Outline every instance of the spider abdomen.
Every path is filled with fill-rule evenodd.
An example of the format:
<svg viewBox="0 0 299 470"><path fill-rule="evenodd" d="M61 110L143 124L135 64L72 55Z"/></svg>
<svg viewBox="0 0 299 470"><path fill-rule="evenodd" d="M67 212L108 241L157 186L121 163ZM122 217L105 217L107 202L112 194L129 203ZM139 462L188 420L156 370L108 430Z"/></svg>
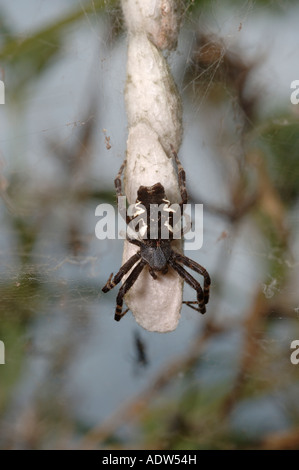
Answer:
<svg viewBox="0 0 299 470"><path fill-rule="evenodd" d="M164 270L167 265L170 255L171 251L170 244L165 246L150 246L146 244L142 245L140 250L141 254L141 258L145 260L152 269L159 271Z"/></svg>

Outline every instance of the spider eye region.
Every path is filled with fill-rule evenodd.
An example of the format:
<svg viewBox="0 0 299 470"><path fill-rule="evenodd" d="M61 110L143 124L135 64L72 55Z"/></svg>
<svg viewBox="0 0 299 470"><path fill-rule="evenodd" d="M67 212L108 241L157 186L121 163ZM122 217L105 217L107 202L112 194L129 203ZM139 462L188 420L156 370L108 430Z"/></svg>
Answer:
<svg viewBox="0 0 299 470"><path fill-rule="evenodd" d="M165 247L157 246L150 246L146 244L141 246L141 256L148 264L152 269L159 271L164 270L167 265L170 254L170 250Z"/></svg>

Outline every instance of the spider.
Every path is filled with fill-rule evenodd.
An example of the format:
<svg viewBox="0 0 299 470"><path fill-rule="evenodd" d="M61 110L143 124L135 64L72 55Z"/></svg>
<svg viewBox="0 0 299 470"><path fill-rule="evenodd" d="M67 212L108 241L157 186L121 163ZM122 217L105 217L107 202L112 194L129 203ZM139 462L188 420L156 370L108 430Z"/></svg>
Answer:
<svg viewBox="0 0 299 470"><path fill-rule="evenodd" d="M206 312L206 305L209 300L209 290L211 282L210 277L206 269L191 259L174 251L171 245L174 231L173 226L173 214L169 207L170 203L166 198L165 190L161 183L157 183L152 186L140 186L137 192L136 207L138 209L141 203L146 210L147 218L147 223L145 226L146 238L140 239L127 237L127 240L131 243L138 246L139 250L124 263L114 277L112 273L102 290L105 293L114 288L131 269L132 270L118 292L116 301L115 320L118 321L126 314L129 309L123 310L123 305L124 297L128 291L136 281L143 269L147 267L151 276L156 280L158 276L157 273L166 274L169 267L175 270L182 279L196 291L197 295L197 301L184 301L188 306L203 314ZM185 172L179 160L177 153L172 149L173 156L177 167L179 187L181 196L181 203L179 204L181 215L183 215L183 207L188 201ZM150 204L164 205L165 210L169 217L169 222L167 226L169 231L169 239L161 238L161 224L162 216L159 211L158 219L154 221L150 219ZM114 181L117 196L122 196L122 174L127 161L125 159ZM204 279L204 285L203 290L200 284L182 265L183 265L202 275ZM150 238L150 223L158 223L158 234L157 238ZM126 220L127 224L136 218L142 211L138 210L133 216L126 216Z"/></svg>

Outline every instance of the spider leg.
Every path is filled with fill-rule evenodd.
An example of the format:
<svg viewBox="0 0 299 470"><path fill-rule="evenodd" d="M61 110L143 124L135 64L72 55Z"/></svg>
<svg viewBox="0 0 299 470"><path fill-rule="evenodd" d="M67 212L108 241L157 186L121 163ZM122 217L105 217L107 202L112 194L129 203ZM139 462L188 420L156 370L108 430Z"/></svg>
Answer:
<svg viewBox="0 0 299 470"><path fill-rule="evenodd" d="M127 162L126 159L125 159L119 170L119 171L114 181L115 188L117 197L122 196L123 196L122 191L122 174Z"/></svg>
<svg viewBox="0 0 299 470"><path fill-rule="evenodd" d="M139 247L141 247L142 244L143 246L143 242L139 240L134 238L130 238L128 235L127 238L126 238L128 242L135 245Z"/></svg>
<svg viewBox="0 0 299 470"><path fill-rule="evenodd" d="M182 303L187 305L191 308L197 311L198 312L200 311L197 305L197 307L193 306L193 304L199 305L198 304L198 302L196 301L183 301Z"/></svg>
<svg viewBox="0 0 299 470"><path fill-rule="evenodd" d="M123 171L126 165L127 161L126 158L120 167L119 172L118 172L114 181L114 183L116 191L116 198L121 197L123 196L122 189L122 177ZM132 219L131 217L126 214L126 211L122 210L120 210L120 213L122 217L126 222L128 225Z"/></svg>
<svg viewBox="0 0 299 470"><path fill-rule="evenodd" d="M182 201L180 204L181 207L188 202L188 197L186 187L186 178L185 171L179 159L177 154L172 146L171 145L172 153L176 162L178 173L178 179L181 196Z"/></svg>
<svg viewBox="0 0 299 470"><path fill-rule="evenodd" d="M149 266L149 272L153 279L156 280L157 278L157 276L154 270Z"/></svg>
<svg viewBox="0 0 299 470"><path fill-rule="evenodd" d="M141 260L140 261L130 274L120 289L118 293L116 301L117 303L114 319L118 321L126 314L129 309L126 309L123 313L122 311L123 301L124 297L127 292L133 285L137 279L144 267L147 261Z"/></svg>
<svg viewBox="0 0 299 470"><path fill-rule="evenodd" d="M123 277L134 265L140 258L140 252L138 252L130 258L129 259L119 270L117 274L115 275L113 279L112 280L113 274L113 272L110 276L107 282L103 288L102 287L102 291L105 293L112 289L116 285L120 282Z"/></svg>
<svg viewBox="0 0 299 470"><path fill-rule="evenodd" d="M114 321L120 321L123 316L125 316L125 315L129 310L129 308L128 308L119 314L115 313L114 319L116 320ZM122 309L122 306L121 307Z"/></svg>
<svg viewBox="0 0 299 470"><path fill-rule="evenodd" d="M181 237L182 237L191 230L192 226L191 219L189 215L185 214L183 214L183 205L188 203L188 194L186 188L186 176L185 171L179 159L177 154L172 146L171 145L172 153L173 155L177 166L179 187L182 201L181 201L180 205L181 209L181 215L185 217L186 222L186 226L181 228Z"/></svg>
<svg viewBox="0 0 299 470"><path fill-rule="evenodd" d="M198 281L193 278L193 276L188 273L181 265L177 263L173 257L169 259L169 263L175 270L197 293L197 300L198 308L192 307L194 309L198 311L203 314L207 311L206 310L203 291Z"/></svg>
<svg viewBox="0 0 299 470"><path fill-rule="evenodd" d="M209 292L211 281L210 277L208 273L205 268L191 259L183 255L178 254L173 252L173 258L177 261L181 263L190 268L204 277L204 303L207 304L209 300Z"/></svg>

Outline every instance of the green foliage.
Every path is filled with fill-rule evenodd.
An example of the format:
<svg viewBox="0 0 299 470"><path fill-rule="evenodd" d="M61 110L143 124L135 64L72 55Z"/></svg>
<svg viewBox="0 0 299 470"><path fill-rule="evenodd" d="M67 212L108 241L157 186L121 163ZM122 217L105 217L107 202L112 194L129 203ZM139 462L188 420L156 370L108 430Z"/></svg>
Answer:
<svg viewBox="0 0 299 470"><path fill-rule="evenodd" d="M10 398L11 390L19 376L22 364L26 358L28 352L26 349L29 344L27 340L28 331L28 327L37 314L42 311L44 302L44 295L42 295L42 285L35 272L31 272L27 268L27 272L22 275L16 276L15 281L8 281L0 283L0 295L1 299L0 316L0 338L5 340L5 358L6 362L5 366L1 366L0 412Z"/></svg>
<svg viewBox="0 0 299 470"><path fill-rule="evenodd" d="M210 7L215 8L216 3L221 3L221 5L230 6L236 6L238 9L240 6L240 0L225 0L220 2L220 0L187 0L189 8L193 13L196 9L199 11L205 7L209 8ZM282 2L281 0L255 0L251 2L255 8L260 7L266 10L271 8L271 12L276 12L278 13L285 10L286 7L290 7L292 4L296 5L296 0L290 0L286 2Z"/></svg>
<svg viewBox="0 0 299 470"><path fill-rule="evenodd" d="M167 404L164 400L160 400L160 404L148 411L143 422L144 431L146 435L147 447L168 450L216 449L229 447L229 443L224 444L224 442L229 440L227 425L225 421L218 422L219 407L223 394L227 388L226 384L218 384L217 388L200 387L199 383L191 382L191 384L187 382L185 390L171 400L167 399Z"/></svg>
<svg viewBox="0 0 299 470"><path fill-rule="evenodd" d="M266 153L268 157L268 163L269 169L272 179L282 198L286 204L293 204L298 200L299 190L299 120L286 114L278 118L272 120L261 135L263 142L266 146Z"/></svg>

